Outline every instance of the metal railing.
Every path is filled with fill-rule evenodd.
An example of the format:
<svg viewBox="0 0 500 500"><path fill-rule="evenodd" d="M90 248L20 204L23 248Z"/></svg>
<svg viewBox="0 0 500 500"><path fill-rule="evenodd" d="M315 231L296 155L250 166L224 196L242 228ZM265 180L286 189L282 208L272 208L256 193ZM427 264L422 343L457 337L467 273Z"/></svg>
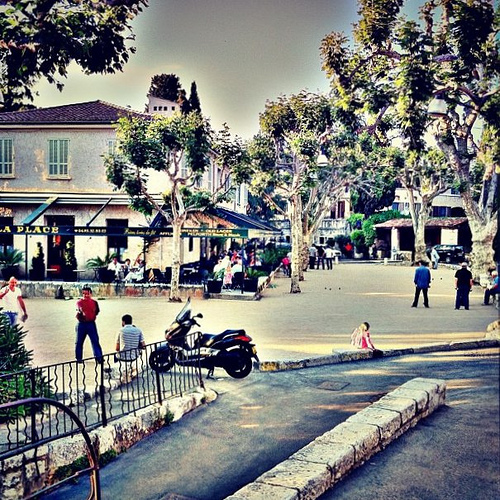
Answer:
<svg viewBox="0 0 500 500"><path fill-rule="evenodd" d="M70 407L87 430L106 425L111 421L172 397L181 396L188 391L203 384L199 363L192 366L174 364L169 370L162 373L152 370L147 362L151 354L162 343L153 343L140 350L126 351L132 359L125 361L117 360L115 354L106 354L100 363L94 358L85 359L81 364L74 361L33 368L14 373L0 375L0 404L30 398L48 398ZM40 404L19 405L15 410L11 408L0 411L0 460L53 440L74 434L78 430L74 422L63 412L55 410L51 405ZM199 350L189 352L199 359Z"/></svg>
<svg viewBox="0 0 500 500"><path fill-rule="evenodd" d="M28 496L24 496L25 499L29 499L36 498L50 491L64 483L68 482L84 474L90 474L90 492L88 496L88 500L101 500L101 494L98 457L88 433L83 424L78 418L75 413L62 403L46 398L29 398L9 403L1 404L0 409L3 411L15 410L19 407L24 406L33 407L39 407L42 405L53 406L66 415L74 422L85 441L87 449L88 466L80 469L62 480L38 490Z"/></svg>

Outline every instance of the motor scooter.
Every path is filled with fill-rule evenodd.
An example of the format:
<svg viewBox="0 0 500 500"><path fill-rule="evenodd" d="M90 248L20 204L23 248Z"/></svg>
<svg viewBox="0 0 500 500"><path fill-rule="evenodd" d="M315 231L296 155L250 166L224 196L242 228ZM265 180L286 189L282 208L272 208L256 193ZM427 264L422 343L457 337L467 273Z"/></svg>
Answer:
<svg viewBox="0 0 500 500"><path fill-rule="evenodd" d="M259 361L255 345L251 343L253 339L242 329L228 329L218 334L203 333L199 331L190 332L194 326L200 327L196 318L203 318L201 313L192 316L191 302L189 297L185 305L165 332L166 342L162 342L157 349L152 352L149 358L149 365L155 372L167 372L175 365L182 366L198 366L209 369L207 378L211 378L215 367L222 367L231 377L239 379L248 376L252 369L253 359Z"/></svg>

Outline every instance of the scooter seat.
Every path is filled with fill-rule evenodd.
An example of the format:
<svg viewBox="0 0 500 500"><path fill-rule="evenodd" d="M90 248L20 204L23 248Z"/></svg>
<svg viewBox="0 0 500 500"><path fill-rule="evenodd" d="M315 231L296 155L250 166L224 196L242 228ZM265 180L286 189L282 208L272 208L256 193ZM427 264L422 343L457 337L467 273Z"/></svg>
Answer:
<svg viewBox="0 0 500 500"><path fill-rule="evenodd" d="M236 335L241 334L245 335L246 333L244 329L229 329L219 334L211 334L203 333L201 340L201 345L208 347L230 335Z"/></svg>

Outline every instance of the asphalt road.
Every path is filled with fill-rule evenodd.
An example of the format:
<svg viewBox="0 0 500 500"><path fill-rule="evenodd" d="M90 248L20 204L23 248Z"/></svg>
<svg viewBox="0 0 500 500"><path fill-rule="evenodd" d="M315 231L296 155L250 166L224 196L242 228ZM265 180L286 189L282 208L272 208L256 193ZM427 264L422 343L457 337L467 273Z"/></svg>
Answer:
<svg viewBox="0 0 500 500"><path fill-rule="evenodd" d="M218 333L227 328L245 328L255 341L261 360L299 359L331 353L332 349L349 349L351 331L364 320L370 322L372 338L378 348L382 349L412 346L447 341L483 338L488 324L498 318L498 311L493 306L481 307L483 291L480 287L475 287L470 297L471 309L454 311L454 270L444 267L432 272L433 280L429 294L430 308L410 308L414 291L413 280L414 268L402 266L385 266L381 264L340 264L331 271L315 270L306 272L306 281L301 283L302 293L291 295L289 291L289 278L278 277L260 301L214 300L195 300L192 309L205 315L200 322L205 332ZM75 300L31 299L26 299L28 311L26 346L33 351L35 364L40 366L74 359ZM103 352L114 352L116 335L121 325L121 316L127 312L133 316L135 324L143 329L147 343L163 340L163 333L182 306L163 299L120 298L100 300L101 313L97 321ZM83 355L92 356L90 342L86 341Z"/></svg>
<svg viewBox="0 0 500 500"><path fill-rule="evenodd" d="M240 382L222 376L208 385L220 394L216 401L185 416L181 420L145 439L118 457L101 471L102 498L130 500L216 500L225 498L317 437L411 378L418 376L444 378L448 384L447 403L350 475L324 498L347 499L491 500L498 497L500 485L499 400L499 353L497 348L483 351L443 352L329 366L286 372L254 373ZM84 498L89 489L87 480L81 480L77 485L62 487L47 498L66 500Z"/></svg>

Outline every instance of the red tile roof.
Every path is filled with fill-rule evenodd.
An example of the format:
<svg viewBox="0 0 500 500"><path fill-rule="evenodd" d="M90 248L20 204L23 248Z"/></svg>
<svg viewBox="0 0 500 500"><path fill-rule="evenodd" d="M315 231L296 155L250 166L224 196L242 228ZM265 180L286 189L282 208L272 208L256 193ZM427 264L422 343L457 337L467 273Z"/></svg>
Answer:
<svg viewBox="0 0 500 500"><path fill-rule="evenodd" d="M459 226L467 222L468 219L465 217L452 217L448 218L431 218L426 222L426 227L430 227L453 228ZM400 218L402 219L394 219L383 222L375 225L374 228L395 228L412 227L412 220L407 218L406 219Z"/></svg>
<svg viewBox="0 0 500 500"><path fill-rule="evenodd" d="M128 115L145 118L148 115L102 101L98 100L88 102L72 104L46 108L42 108L20 111L0 113L0 125L5 124L72 124L105 124L114 123L120 118Z"/></svg>

